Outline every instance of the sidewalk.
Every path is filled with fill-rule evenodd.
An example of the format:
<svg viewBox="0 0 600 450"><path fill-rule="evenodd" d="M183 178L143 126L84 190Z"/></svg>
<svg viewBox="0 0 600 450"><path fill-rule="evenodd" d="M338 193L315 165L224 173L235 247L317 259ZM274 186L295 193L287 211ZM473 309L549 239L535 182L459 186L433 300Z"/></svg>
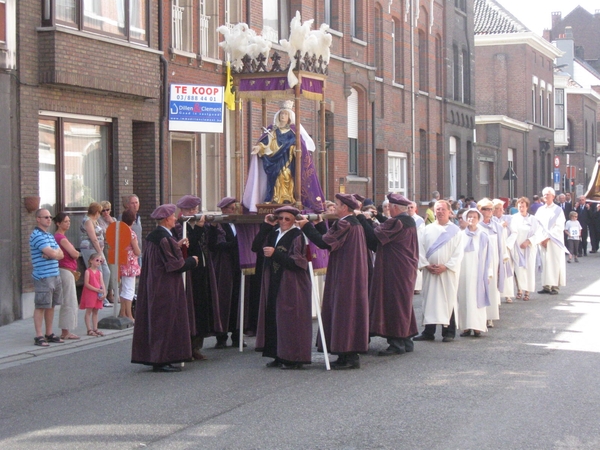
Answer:
<svg viewBox="0 0 600 450"><path fill-rule="evenodd" d="M51 343L49 347L34 346L34 329L33 318L18 320L0 327L0 366L46 355L58 356L58 353L67 353L82 347L100 343L133 334L133 327L122 330L116 330L100 329L106 335L102 337L88 336L84 320L85 310L80 310L78 314L78 324L76 330L69 330L79 336L79 340L67 340L63 343ZM53 326L53 331L58 337L62 333L58 326L59 306L55 310ZM103 308L99 313L99 320L105 317L111 317L114 313L114 308ZM46 332L43 325L42 330Z"/></svg>

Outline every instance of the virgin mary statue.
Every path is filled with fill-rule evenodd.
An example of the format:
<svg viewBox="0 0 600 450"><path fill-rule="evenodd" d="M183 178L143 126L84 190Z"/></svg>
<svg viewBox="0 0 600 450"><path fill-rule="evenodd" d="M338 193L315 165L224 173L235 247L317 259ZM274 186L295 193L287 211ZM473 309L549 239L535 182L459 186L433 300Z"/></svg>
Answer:
<svg viewBox="0 0 600 450"><path fill-rule="evenodd" d="M257 212L256 204L264 203L285 204L292 204L296 202L294 186L295 180L295 162L296 137L295 114L291 107L293 102L289 101L284 103L283 107L275 114L273 124L269 126L258 140L252 150L248 178L243 197L243 204L251 212ZM315 212L322 212L324 199L314 166L311 153L315 150L315 143L302 126L300 126L302 159L301 176L301 201L305 210Z"/></svg>

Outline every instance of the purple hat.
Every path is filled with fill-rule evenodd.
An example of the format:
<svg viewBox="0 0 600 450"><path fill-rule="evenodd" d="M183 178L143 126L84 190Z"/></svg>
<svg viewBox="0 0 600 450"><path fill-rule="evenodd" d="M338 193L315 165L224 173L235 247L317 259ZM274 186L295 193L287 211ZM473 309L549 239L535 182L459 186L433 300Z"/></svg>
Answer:
<svg viewBox="0 0 600 450"><path fill-rule="evenodd" d="M191 195L185 195L177 202L176 206L181 209L192 209L201 204L201 199L198 197Z"/></svg>
<svg viewBox="0 0 600 450"><path fill-rule="evenodd" d="M349 194L346 194L339 193L335 194L335 198L336 198L346 205L352 210L358 209L359 205L357 201L353 195Z"/></svg>
<svg viewBox="0 0 600 450"><path fill-rule="evenodd" d="M364 203L365 198L366 197L364 197L359 194L354 193L354 194L351 195L358 201L362 203L363 201Z"/></svg>
<svg viewBox="0 0 600 450"><path fill-rule="evenodd" d="M174 214L177 208L176 205L172 204L166 204L160 206L155 209L151 215L151 218L155 219L160 220L164 219Z"/></svg>
<svg viewBox="0 0 600 450"><path fill-rule="evenodd" d="M294 215L292 216L296 216L301 213L298 209L292 206L287 205L282 207L278 208L274 211L275 214L284 213L288 213Z"/></svg>
<svg viewBox="0 0 600 450"><path fill-rule="evenodd" d="M402 195L397 193L391 193L387 195L389 202L395 204L403 206L407 206L411 205L412 202L406 198Z"/></svg>
<svg viewBox="0 0 600 450"><path fill-rule="evenodd" d="M236 198L232 197L224 197L217 205L218 208L224 208L233 203L237 201Z"/></svg>

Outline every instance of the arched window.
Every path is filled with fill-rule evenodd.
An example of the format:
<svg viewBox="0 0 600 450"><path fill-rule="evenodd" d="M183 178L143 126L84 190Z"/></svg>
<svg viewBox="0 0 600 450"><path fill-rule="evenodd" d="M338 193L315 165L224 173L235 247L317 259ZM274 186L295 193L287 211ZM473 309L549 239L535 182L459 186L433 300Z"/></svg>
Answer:
<svg viewBox="0 0 600 450"><path fill-rule="evenodd" d="M348 124L347 122L348 140L348 174L354 175L358 175L358 92L353 88L351 88L351 93L347 100L347 116Z"/></svg>

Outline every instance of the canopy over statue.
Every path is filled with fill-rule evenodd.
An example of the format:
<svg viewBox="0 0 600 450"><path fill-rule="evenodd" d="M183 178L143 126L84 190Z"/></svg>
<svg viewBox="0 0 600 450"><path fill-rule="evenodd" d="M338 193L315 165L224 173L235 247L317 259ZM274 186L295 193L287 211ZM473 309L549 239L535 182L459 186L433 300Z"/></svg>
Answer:
<svg viewBox="0 0 600 450"><path fill-rule="evenodd" d="M249 166L249 172L242 204L252 212L258 211L256 205L262 203L293 204L300 200L305 209L315 212L322 212L324 197L316 172L311 154L316 148L313 140L300 124L301 150L300 171L301 199L295 198L295 182L294 178L296 161L295 155L296 141L295 113L292 109L293 102L287 101L274 117L273 124L264 130L253 149Z"/></svg>
<svg viewBox="0 0 600 450"><path fill-rule="evenodd" d="M271 43L241 22L230 29L224 25L217 30L226 39L219 44L225 51L233 70L231 75L236 105L235 125L237 197L242 197L244 206L251 212L259 212L273 205L291 203L298 208L315 212L323 212L324 197L315 168L312 153L315 149L314 142L302 126L299 112L301 97L320 102L320 117L318 131L319 136L325 136L325 88L330 56L331 36L325 23L318 30L311 30L313 19L302 22L298 11L290 24L290 40L281 40L280 44L289 58L289 64L285 65L277 51L271 54ZM243 99L262 102L263 116L263 133L254 146L250 157L248 178L244 182L242 174L244 147L241 130L243 121L240 106ZM289 101L275 116L273 123L267 127L266 100L289 99L293 96L293 102ZM321 180L326 178L325 139L320 139L319 161ZM245 185L243 196L240 188Z"/></svg>

